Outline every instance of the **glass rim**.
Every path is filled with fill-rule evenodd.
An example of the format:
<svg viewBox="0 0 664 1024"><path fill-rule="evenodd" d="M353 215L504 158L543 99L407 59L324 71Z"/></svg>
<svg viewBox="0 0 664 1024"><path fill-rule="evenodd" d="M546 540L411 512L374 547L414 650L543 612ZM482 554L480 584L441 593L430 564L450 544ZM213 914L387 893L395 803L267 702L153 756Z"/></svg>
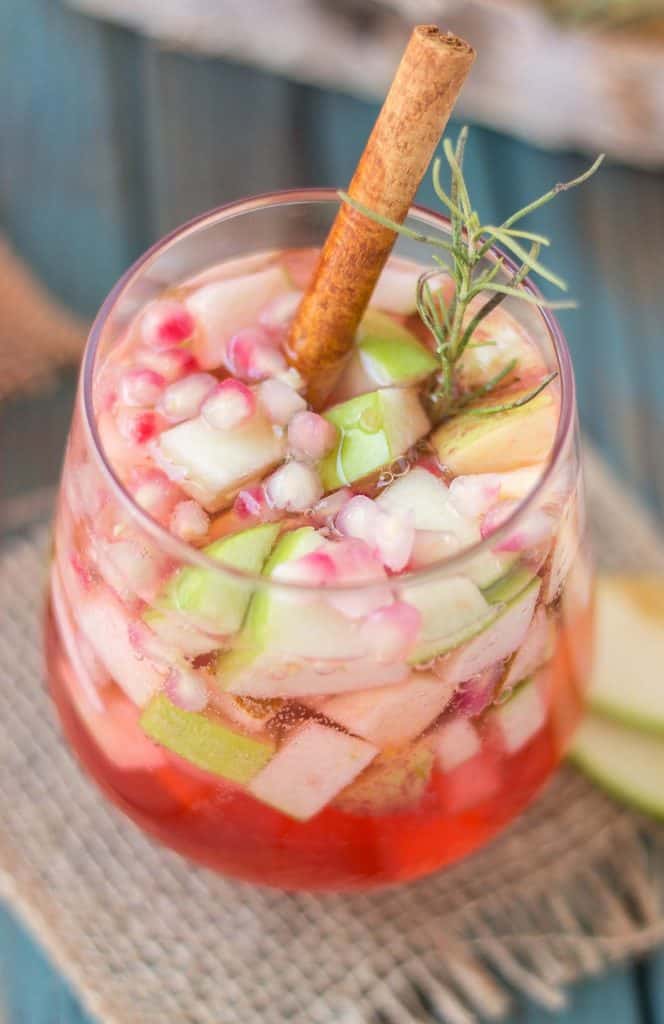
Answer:
<svg viewBox="0 0 664 1024"><path fill-rule="evenodd" d="M170 246L212 224L273 206L341 202L335 188L300 188L263 193L232 201L198 215L160 238L134 261L113 287L102 304L90 328L81 365L79 395L88 442L109 489L121 506L126 507L145 532L160 541L186 565L194 565L235 579L239 582L294 592L320 593L320 588L308 583L279 580L241 570L209 557L204 552L171 533L136 502L117 475L104 449L97 426L93 398L93 380L99 346L107 320L123 293L157 256ZM539 304L534 305L553 343L560 383L560 406L555 438L540 477L503 522L490 536L421 568L383 579L326 585L325 591L342 593L355 592L386 584L396 586L417 584L443 575L451 575L474 558L489 551L512 531L528 513L547 486L559 465L575 423L575 383L571 357L562 328L552 311ZM449 219L442 214L413 203L407 215L439 230L449 228ZM486 258L502 259L505 268L513 273L516 269L516 263L497 246L492 246ZM528 276L521 284L535 299L544 299L539 289Z"/></svg>

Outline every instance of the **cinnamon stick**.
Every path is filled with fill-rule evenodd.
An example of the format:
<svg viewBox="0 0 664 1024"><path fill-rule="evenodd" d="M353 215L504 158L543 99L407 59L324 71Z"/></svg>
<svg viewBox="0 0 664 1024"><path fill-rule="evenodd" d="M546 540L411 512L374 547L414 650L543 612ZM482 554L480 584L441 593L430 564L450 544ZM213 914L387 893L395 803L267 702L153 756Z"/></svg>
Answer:
<svg viewBox="0 0 664 1024"><path fill-rule="evenodd" d="M417 26L412 34L382 108L348 189L349 195L376 212L401 224L406 216L476 54L468 43L450 34L441 34L436 26ZM309 399L315 407L330 390L337 373L353 343L355 332L395 241L397 234L343 203L327 238L314 276L293 321L289 338L289 358L309 383Z"/></svg>

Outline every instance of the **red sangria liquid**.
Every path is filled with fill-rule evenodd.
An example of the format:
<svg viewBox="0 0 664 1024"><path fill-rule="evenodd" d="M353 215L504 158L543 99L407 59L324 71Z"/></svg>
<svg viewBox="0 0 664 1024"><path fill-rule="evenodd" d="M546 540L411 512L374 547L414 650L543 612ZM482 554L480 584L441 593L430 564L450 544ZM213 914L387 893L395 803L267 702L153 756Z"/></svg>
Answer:
<svg viewBox="0 0 664 1024"><path fill-rule="evenodd" d="M315 265L316 249L284 249L213 263L178 258L178 236L127 276L93 330L63 473L46 629L49 681L68 738L85 767L109 797L148 833L194 860L237 878L292 889L354 889L407 881L435 870L477 849L524 808L557 767L580 716L591 640L592 572L586 544L570 364L553 318L532 309L522 318L505 302L480 323L461 365L461 389L473 394L504 365L514 365L489 398L474 398L440 419L426 398L437 363L430 334L417 313L416 289L423 267L395 256L384 270L358 332L355 346L323 409L310 409L304 383L284 357L288 328ZM442 272L430 284L444 303L453 285ZM219 231L228 212L201 223ZM556 364L560 375L537 392Z"/></svg>

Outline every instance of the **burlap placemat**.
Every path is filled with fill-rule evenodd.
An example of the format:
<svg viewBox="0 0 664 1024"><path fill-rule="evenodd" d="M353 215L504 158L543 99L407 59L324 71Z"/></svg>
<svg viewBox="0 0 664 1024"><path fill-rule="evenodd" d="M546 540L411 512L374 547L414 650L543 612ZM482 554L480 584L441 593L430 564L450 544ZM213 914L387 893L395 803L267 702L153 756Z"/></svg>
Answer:
<svg viewBox="0 0 664 1024"><path fill-rule="evenodd" d="M0 761L0 893L22 916L74 986L87 1008L107 1024L310 1024L407 1024L435 1020L458 1024L503 1016L516 989L554 1010L564 1003L564 985L615 960L642 952L664 938L664 831L610 801L571 769L562 771L534 807L499 840L460 866L416 884L385 892L352 896L290 895L224 881L155 846L101 798L64 746L42 682L39 616L48 532L42 526L0 550ZM591 516L599 558L607 566L664 568L664 553L651 523L618 486L594 455L587 463Z"/></svg>

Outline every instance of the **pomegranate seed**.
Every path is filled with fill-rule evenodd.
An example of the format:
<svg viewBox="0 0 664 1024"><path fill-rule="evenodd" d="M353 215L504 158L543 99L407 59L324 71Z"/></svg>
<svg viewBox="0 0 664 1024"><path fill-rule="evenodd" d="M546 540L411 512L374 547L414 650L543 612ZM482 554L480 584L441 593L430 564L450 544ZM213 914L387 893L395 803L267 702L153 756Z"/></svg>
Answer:
<svg viewBox="0 0 664 1024"><path fill-rule="evenodd" d="M275 347L266 331L260 328L247 328L240 331L231 338L226 351L226 361L229 368L237 377L245 380L256 381L275 376L287 369L286 359L279 349Z"/></svg>
<svg viewBox="0 0 664 1024"><path fill-rule="evenodd" d="M449 493L450 500L459 513L465 516L476 519L483 515L499 500L501 488L501 477L497 474L488 473L474 475L460 476L453 480L450 486Z"/></svg>
<svg viewBox="0 0 664 1024"><path fill-rule="evenodd" d="M414 518L411 512L399 513L393 512L389 514L383 514L378 518L375 540L377 550L383 564L393 572L399 572L403 570L410 560L415 539Z"/></svg>
<svg viewBox="0 0 664 1024"><path fill-rule="evenodd" d="M195 328L195 323L193 317L184 304L176 300L160 300L150 304L141 318L141 336L144 343L152 349L159 350L168 349L179 345L193 335Z"/></svg>
<svg viewBox="0 0 664 1024"><path fill-rule="evenodd" d="M370 545L374 544L378 520L381 515L381 511L375 502L370 498L364 495L355 495L342 507L335 520L335 526L342 534L362 540Z"/></svg>
<svg viewBox="0 0 664 1024"><path fill-rule="evenodd" d="M122 437L135 444L142 445L153 439L158 434L160 426L159 417L152 411L144 411L138 412L121 407L117 415L117 427Z"/></svg>
<svg viewBox="0 0 664 1024"><path fill-rule="evenodd" d="M259 485L240 491L235 500L233 508L234 512L242 518L247 518L260 517L267 508L267 504L263 488Z"/></svg>
<svg viewBox="0 0 664 1024"><path fill-rule="evenodd" d="M350 488L343 488L322 499L315 507L313 511L317 520L322 523L331 523L342 509L349 501L353 496Z"/></svg>
<svg viewBox="0 0 664 1024"><path fill-rule="evenodd" d="M273 575L275 579L286 582L291 582L314 587L322 586L335 582L337 575L335 564L330 554L322 550L318 550L291 562L285 562L275 568Z"/></svg>
<svg viewBox="0 0 664 1024"><path fill-rule="evenodd" d="M290 422L288 428L288 441L290 450L295 457L314 461L318 461L334 448L338 434L337 429L323 417L315 413L307 411L297 413Z"/></svg>
<svg viewBox="0 0 664 1024"><path fill-rule="evenodd" d="M170 532L187 541L200 539L207 534L209 526L209 517L202 507L196 502L192 500L179 502L176 506L170 520Z"/></svg>
<svg viewBox="0 0 664 1024"><path fill-rule="evenodd" d="M312 507L322 497L323 489L318 475L313 468L298 462L292 461L284 464L269 477L265 483L265 492L269 502L272 507L296 512L305 510Z"/></svg>
<svg viewBox="0 0 664 1024"><path fill-rule="evenodd" d="M350 619L364 618L392 601L392 594L387 582L385 570L369 545L362 541L352 538L331 543L329 549L335 565L338 582L344 584L359 584L357 587L330 593L326 596L329 603L338 611ZM375 582L375 586L366 585Z"/></svg>
<svg viewBox="0 0 664 1024"><path fill-rule="evenodd" d="M162 522L167 520L182 494L179 490L160 470L152 468L137 468L132 472L129 482L129 490L136 503L154 518Z"/></svg>
<svg viewBox="0 0 664 1024"><path fill-rule="evenodd" d="M137 407L153 406L158 400L166 382L163 376L153 370L145 368L136 368L127 372L123 377L120 384L120 396L125 405Z"/></svg>
<svg viewBox="0 0 664 1024"><path fill-rule="evenodd" d="M207 690L203 681L191 672L178 668L170 670L164 685L166 694L173 703L183 710L193 712L200 712L204 710L208 702Z"/></svg>
<svg viewBox="0 0 664 1024"><path fill-rule="evenodd" d="M209 425L220 430L230 430L247 421L255 413L256 401L254 394L245 384L231 377L218 384L213 392L205 401L202 407L202 415Z"/></svg>
<svg viewBox="0 0 664 1024"><path fill-rule="evenodd" d="M550 539L555 525L553 517L543 510L536 509L528 513L514 531L507 534L495 547L495 551L518 553L537 546ZM505 522L508 517L518 506L519 502L505 501L491 508L482 521L481 526L481 534L483 538L489 537Z"/></svg>
<svg viewBox="0 0 664 1024"><path fill-rule="evenodd" d="M198 413L203 402L215 387L217 383L216 378L210 374L204 373L193 373L178 380L169 385L164 392L158 409L172 422L176 422L195 417Z"/></svg>
<svg viewBox="0 0 664 1024"><path fill-rule="evenodd" d="M260 403L271 422L280 426L287 426L290 420L298 413L306 409L306 400L284 381L276 378L269 378L258 385L257 392Z"/></svg>
<svg viewBox="0 0 664 1024"><path fill-rule="evenodd" d="M396 601L389 605L378 609L370 614L362 625L362 635L371 656L380 662L388 663L406 658L410 652L417 638L421 624L421 615L415 607L402 601Z"/></svg>
<svg viewBox="0 0 664 1024"><path fill-rule="evenodd" d="M172 348L166 350L156 351L142 350L140 354L141 363L158 373L169 383L200 370L198 362L190 352L182 348Z"/></svg>

